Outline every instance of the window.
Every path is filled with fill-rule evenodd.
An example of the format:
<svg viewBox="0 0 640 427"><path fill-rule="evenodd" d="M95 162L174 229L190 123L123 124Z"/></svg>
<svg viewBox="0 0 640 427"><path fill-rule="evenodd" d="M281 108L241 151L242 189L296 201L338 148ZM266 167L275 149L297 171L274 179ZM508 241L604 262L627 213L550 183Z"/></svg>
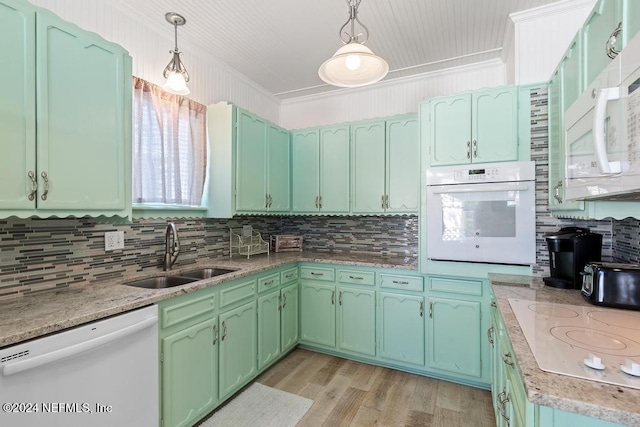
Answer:
<svg viewBox="0 0 640 427"><path fill-rule="evenodd" d="M142 79L133 77L133 203L193 206L201 206L207 164L206 141L206 106L181 96L165 92L161 88Z"/></svg>

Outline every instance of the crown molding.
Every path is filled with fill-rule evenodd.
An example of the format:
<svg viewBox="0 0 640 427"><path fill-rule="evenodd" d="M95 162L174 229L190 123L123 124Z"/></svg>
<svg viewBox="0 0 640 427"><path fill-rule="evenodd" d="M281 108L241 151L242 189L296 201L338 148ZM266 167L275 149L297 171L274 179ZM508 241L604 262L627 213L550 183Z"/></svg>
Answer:
<svg viewBox="0 0 640 427"><path fill-rule="evenodd" d="M509 15L510 20L517 23L540 19L548 16L552 16L568 12L574 10L586 7L593 8L597 1L598 0L565 0L558 2L518 12L513 13Z"/></svg>

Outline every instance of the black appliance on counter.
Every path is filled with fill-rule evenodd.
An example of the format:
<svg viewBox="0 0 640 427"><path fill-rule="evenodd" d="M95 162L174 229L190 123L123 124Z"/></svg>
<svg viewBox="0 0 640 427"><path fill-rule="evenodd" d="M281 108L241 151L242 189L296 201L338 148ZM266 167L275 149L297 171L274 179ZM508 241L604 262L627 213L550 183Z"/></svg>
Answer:
<svg viewBox="0 0 640 427"><path fill-rule="evenodd" d="M547 286L566 289L582 289L582 278L581 274L587 262L596 262L601 261L602 243L602 234L592 233L587 228L573 227L565 227L554 233L550 233L545 236L549 252L550 264L550 276L542 279Z"/></svg>
<svg viewBox="0 0 640 427"><path fill-rule="evenodd" d="M629 309L640 310L640 266L629 264L590 262L585 265L583 273L582 294L587 300L593 304L604 306Z"/></svg>

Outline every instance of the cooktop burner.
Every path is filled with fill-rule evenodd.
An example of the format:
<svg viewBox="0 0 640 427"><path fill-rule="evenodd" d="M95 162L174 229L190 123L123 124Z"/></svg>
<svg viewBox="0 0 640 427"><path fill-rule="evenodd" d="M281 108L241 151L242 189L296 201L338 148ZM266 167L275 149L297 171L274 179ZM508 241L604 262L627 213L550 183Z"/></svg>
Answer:
<svg viewBox="0 0 640 427"><path fill-rule="evenodd" d="M640 378L627 372L637 373L638 367L631 369L631 363L640 363L640 312L635 312L606 308L535 302L526 300L508 299L528 343L540 368L545 371L634 388L640 389Z"/></svg>

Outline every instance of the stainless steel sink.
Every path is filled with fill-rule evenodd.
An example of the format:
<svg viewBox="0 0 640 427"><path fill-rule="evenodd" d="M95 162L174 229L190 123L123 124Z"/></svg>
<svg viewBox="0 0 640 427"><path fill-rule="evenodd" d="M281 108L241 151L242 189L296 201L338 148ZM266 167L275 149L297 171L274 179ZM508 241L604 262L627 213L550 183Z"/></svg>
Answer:
<svg viewBox="0 0 640 427"><path fill-rule="evenodd" d="M169 288L197 281L199 279L193 277L171 276L158 276L160 277L155 277L124 283L124 285L142 288L155 289Z"/></svg>
<svg viewBox="0 0 640 427"><path fill-rule="evenodd" d="M201 268L203 269L194 270L183 273L180 273L180 276L201 280L202 279L206 279L222 275L232 273L238 270L233 269L219 268Z"/></svg>

